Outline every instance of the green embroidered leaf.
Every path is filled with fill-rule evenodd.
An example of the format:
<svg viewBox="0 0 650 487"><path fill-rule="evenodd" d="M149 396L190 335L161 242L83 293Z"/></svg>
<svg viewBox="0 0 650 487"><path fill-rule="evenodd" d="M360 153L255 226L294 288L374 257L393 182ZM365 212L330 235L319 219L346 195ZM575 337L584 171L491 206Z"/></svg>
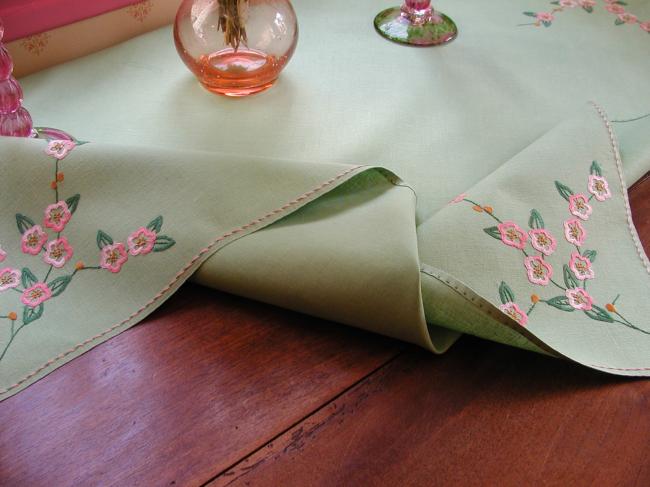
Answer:
<svg viewBox="0 0 650 487"><path fill-rule="evenodd" d="M26 267L22 269L21 279L23 287L26 289L30 287L38 282L38 280L35 275L34 275L30 269Z"/></svg>
<svg viewBox="0 0 650 487"><path fill-rule="evenodd" d="M506 283L502 281L499 288L499 292L500 298L503 304L509 303L515 301L515 297L514 293L510 287Z"/></svg>
<svg viewBox="0 0 650 487"><path fill-rule="evenodd" d="M524 15L532 17L536 17L538 15L534 12L527 11L522 13L524 14Z"/></svg>
<svg viewBox="0 0 650 487"><path fill-rule="evenodd" d="M21 214L16 214L16 220L18 228L20 233L23 234L28 230L35 225L35 222L26 216Z"/></svg>
<svg viewBox="0 0 650 487"><path fill-rule="evenodd" d="M110 245L114 243L113 239L106 233L101 230L99 230L97 234L97 244L100 250L102 250L105 246Z"/></svg>
<svg viewBox="0 0 650 487"><path fill-rule="evenodd" d="M592 263L596 260L597 254L598 253L594 250L585 250L583 253L583 257L587 258Z"/></svg>
<svg viewBox="0 0 650 487"><path fill-rule="evenodd" d="M484 228L483 231L492 237L498 240L501 240L501 235L497 226L493 226L493 227Z"/></svg>
<svg viewBox="0 0 650 487"><path fill-rule="evenodd" d="M544 220L543 219L541 215L536 209L532 209L531 212L529 220L529 226L534 229L541 229L545 228Z"/></svg>
<svg viewBox="0 0 650 487"><path fill-rule="evenodd" d="M565 264L563 267L563 274L565 286L569 289L573 289L579 287L578 281L574 274L571 270L568 265Z"/></svg>
<svg viewBox="0 0 650 487"><path fill-rule="evenodd" d="M549 305L563 311L572 312L575 310L569 303L569 299L565 296L558 296L545 301Z"/></svg>
<svg viewBox="0 0 650 487"><path fill-rule="evenodd" d="M27 325L39 319L43 314L44 309L44 305L40 303L40 305L34 308L29 307L24 305L23 312L23 325Z"/></svg>
<svg viewBox="0 0 650 487"><path fill-rule="evenodd" d="M604 309L596 305L592 305L592 309L588 311L584 311L585 314L593 320L605 322L609 323L613 323L614 321L613 317Z"/></svg>
<svg viewBox="0 0 650 487"><path fill-rule="evenodd" d="M161 231L163 222L163 216L159 216L153 220L148 224L146 228L155 232L158 233Z"/></svg>
<svg viewBox="0 0 650 487"><path fill-rule="evenodd" d="M582 7L586 12L591 13L593 12L593 7L589 6L584 6Z"/></svg>
<svg viewBox="0 0 650 487"><path fill-rule="evenodd" d="M574 194L574 192L567 186L563 184L558 181L555 181L555 185L559 193L565 200L569 201L570 196Z"/></svg>
<svg viewBox="0 0 650 487"><path fill-rule="evenodd" d="M80 198L80 194L77 194L65 200L66 203L71 214L74 214L78 206L78 205Z"/></svg>
<svg viewBox="0 0 650 487"><path fill-rule="evenodd" d="M594 160L590 168L590 174L598 176L602 176L602 170L599 164Z"/></svg>
<svg viewBox="0 0 650 487"><path fill-rule="evenodd" d="M171 237L164 235L158 235L155 242L153 250L155 252L159 252L164 251L172 247L176 242Z"/></svg>
<svg viewBox="0 0 650 487"><path fill-rule="evenodd" d="M66 276L62 276L55 279L48 283L48 286L52 292L52 297L55 297L63 293L72 279L72 276L68 275Z"/></svg>
<svg viewBox="0 0 650 487"><path fill-rule="evenodd" d="M624 6L626 6L629 5L625 2L620 0L615 2L614 3Z"/></svg>
<svg viewBox="0 0 650 487"><path fill-rule="evenodd" d="M551 4L555 5L559 5L559 1L552 1Z"/></svg>
<svg viewBox="0 0 650 487"><path fill-rule="evenodd" d="M624 24L626 23L622 20L618 18L615 21L615 25L619 26Z"/></svg>

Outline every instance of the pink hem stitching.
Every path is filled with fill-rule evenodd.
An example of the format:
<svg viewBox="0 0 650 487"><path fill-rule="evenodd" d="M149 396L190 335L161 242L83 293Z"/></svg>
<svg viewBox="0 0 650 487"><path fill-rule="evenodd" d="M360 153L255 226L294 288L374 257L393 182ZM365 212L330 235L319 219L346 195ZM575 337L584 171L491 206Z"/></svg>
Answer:
<svg viewBox="0 0 650 487"><path fill-rule="evenodd" d="M258 225L268 219L279 214L309 198L352 172L364 166L358 165L347 169L341 173L326 181L280 207L240 227L230 231L216 238L191 259L189 263L183 267L165 287L139 309L122 321L113 325L99 334L89 338L51 359L12 385L0 391L0 395L3 395L19 386L52 365L81 348L103 337L128 323L162 298L185 274L204 255L212 249L215 245L232 236L243 232L250 228Z"/></svg>

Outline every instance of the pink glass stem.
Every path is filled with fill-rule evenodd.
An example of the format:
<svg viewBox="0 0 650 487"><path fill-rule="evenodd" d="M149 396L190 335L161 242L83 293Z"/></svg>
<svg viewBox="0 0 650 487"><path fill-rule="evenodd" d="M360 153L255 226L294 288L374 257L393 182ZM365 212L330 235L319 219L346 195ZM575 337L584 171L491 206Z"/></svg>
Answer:
<svg viewBox="0 0 650 487"><path fill-rule="evenodd" d="M433 9L431 6L431 0L405 0L401 8L402 16L406 18L411 24L420 25L430 22L434 20Z"/></svg>
<svg viewBox="0 0 650 487"><path fill-rule="evenodd" d="M429 8L431 1L432 0L405 0L405 4L408 8L416 10L423 10Z"/></svg>
<svg viewBox="0 0 650 487"><path fill-rule="evenodd" d="M12 59L2 42L4 31L4 26L0 19L0 136L30 137L34 135L33 128L33 123L30 114L22 105L23 97L23 93L19 83L12 75L13 69L13 63Z"/></svg>

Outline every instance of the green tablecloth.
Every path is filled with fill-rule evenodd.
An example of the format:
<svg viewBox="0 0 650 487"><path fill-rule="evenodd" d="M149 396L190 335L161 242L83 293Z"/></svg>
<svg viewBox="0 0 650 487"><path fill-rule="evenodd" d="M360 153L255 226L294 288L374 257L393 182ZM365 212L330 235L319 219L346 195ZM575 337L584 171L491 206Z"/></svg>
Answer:
<svg viewBox="0 0 650 487"><path fill-rule="evenodd" d="M650 169L650 117L624 123L649 111L650 35L641 27L650 16L650 1L631 1L623 8L640 19L623 23L609 3L564 5L548 26L520 25L537 21L529 15L559 7L540 0L439 2L437 6L457 20L462 35L445 48L409 49L383 40L372 30L372 15L392 2L363 0L356 2L303 0L295 4L302 31L296 55L274 88L258 96L237 100L216 97L202 90L177 57L167 28L22 80L28 106L38 124L58 126L91 143L76 147L57 164L42 141L3 139L1 246L7 254L3 264L27 281L0 293L0 347L12 341L0 363L0 397L8 397L67 361L140 321L189 277L207 285L403 339L441 353L463 332L563 357L618 374L647 375L650 364L649 264L631 225L622 170L630 184ZM35 256L23 252L21 240L39 235L37 224L51 240L64 236L74 253L65 266L50 273L45 251ZM33 307L22 304L19 292L45 281L54 296ZM66 210L52 205L65 200L76 210L60 233L43 212ZM55 191L50 186L57 170L65 175ZM609 123L601 105L619 122Z"/></svg>

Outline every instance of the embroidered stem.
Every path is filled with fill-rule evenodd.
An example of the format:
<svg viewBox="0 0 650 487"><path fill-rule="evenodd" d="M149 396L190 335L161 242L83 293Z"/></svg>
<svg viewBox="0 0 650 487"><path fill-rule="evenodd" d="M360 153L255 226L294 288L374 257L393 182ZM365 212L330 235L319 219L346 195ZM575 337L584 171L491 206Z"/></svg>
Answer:
<svg viewBox="0 0 650 487"><path fill-rule="evenodd" d="M622 321L614 319L613 321L640 332L650 336L650 332L640 328L626 321ZM620 316L617 312L616 315Z"/></svg>
<svg viewBox="0 0 650 487"><path fill-rule="evenodd" d="M47 282L48 279L54 267L53 265L50 265L49 269L46 274L44 280L43 278L43 282Z"/></svg>
<svg viewBox="0 0 650 487"><path fill-rule="evenodd" d="M466 198L462 200L465 201L479 208L499 223L503 223L503 221L493 214L493 212L485 210L485 207L473 201Z"/></svg>
<svg viewBox="0 0 650 487"><path fill-rule="evenodd" d="M57 178L58 174L59 160L57 157L55 160L55 167L53 183L54 187L55 195L55 201L53 202L57 203L59 200L58 183Z"/></svg>
<svg viewBox="0 0 650 487"><path fill-rule="evenodd" d="M2 361L8 350L13 341L18 334L26 325L21 325L18 329L14 331L14 328L15 320L12 320L11 335L9 340L5 347L0 355L0 361Z"/></svg>
<svg viewBox="0 0 650 487"><path fill-rule="evenodd" d="M624 123L637 121L645 118L650 117L650 113L643 115L635 118L623 120L612 120L609 122L616 123Z"/></svg>

